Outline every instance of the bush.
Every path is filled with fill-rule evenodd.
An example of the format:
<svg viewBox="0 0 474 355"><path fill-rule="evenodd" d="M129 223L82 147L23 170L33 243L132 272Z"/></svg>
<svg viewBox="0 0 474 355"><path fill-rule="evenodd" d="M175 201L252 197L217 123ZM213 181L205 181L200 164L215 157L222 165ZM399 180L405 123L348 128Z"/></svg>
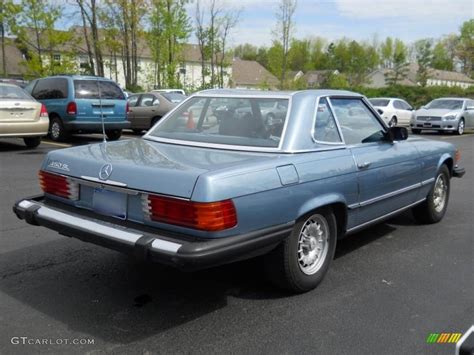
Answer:
<svg viewBox="0 0 474 355"><path fill-rule="evenodd" d="M444 97L465 97L474 98L474 85L467 89L463 89L459 87L437 86L422 87L418 86L410 87L412 86L402 86L399 85L382 88L368 88L364 87L352 88L353 91L361 93L370 98L373 97L393 97L402 98L416 108L418 108L437 98Z"/></svg>

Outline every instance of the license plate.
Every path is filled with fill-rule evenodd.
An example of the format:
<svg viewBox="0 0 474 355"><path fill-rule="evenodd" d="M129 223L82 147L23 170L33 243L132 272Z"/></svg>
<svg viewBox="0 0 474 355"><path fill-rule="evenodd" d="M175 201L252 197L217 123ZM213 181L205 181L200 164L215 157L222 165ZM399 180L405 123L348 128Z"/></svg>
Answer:
<svg viewBox="0 0 474 355"><path fill-rule="evenodd" d="M93 196L93 210L98 213L109 216L112 216L121 219L126 219L127 215L127 195L122 193L107 190L99 188L95 188Z"/></svg>
<svg viewBox="0 0 474 355"><path fill-rule="evenodd" d="M433 125L430 123L424 123L424 126L426 127L430 127Z"/></svg>

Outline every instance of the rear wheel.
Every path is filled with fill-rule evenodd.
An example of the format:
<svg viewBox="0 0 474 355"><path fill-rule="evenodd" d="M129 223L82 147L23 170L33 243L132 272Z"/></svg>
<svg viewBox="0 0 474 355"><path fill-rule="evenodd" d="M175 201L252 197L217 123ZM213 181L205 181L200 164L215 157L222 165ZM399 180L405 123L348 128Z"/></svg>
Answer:
<svg viewBox="0 0 474 355"><path fill-rule="evenodd" d="M398 121L397 122L397 117L395 116L393 116L389 122L389 124L388 122L389 127L393 127L397 125Z"/></svg>
<svg viewBox="0 0 474 355"><path fill-rule="evenodd" d="M50 117L50 122L49 137L54 141L61 141L65 139L66 139L67 135L68 135L60 118L55 116L51 118Z"/></svg>
<svg viewBox="0 0 474 355"><path fill-rule="evenodd" d="M324 208L315 211L303 217L296 223L290 236L286 239L275 249L265 257L265 266L266 272L272 282L281 287L299 293L309 291L317 286L323 279L329 267L330 262L333 258L336 244L337 228L336 218L330 209Z"/></svg>
<svg viewBox="0 0 474 355"><path fill-rule="evenodd" d="M420 134L421 132L421 130L419 129L413 129L411 130L413 134Z"/></svg>
<svg viewBox="0 0 474 355"><path fill-rule="evenodd" d="M450 173L446 165L442 165L435 179L434 184L429 193L425 201L412 209L413 214L416 220L420 223L427 224L431 224L439 222L444 216L446 212L448 204L450 191Z"/></svg>
<svg viewBox="0 0 474 355"><path fill-rule="evenodd" d="M29 148L36 148L41 142L41 137L25 137L27 138L23 138L25 145Z"/></svg>
<svg viewBox="0 0 474 355"><path fill-rule="evenodd" d="M107 130L106 133L107 137L110 141L114 141L119 139L120 138L122 134L122 130L120 129L116 130Z"/></svg>
<svg viewBox="0 0 474 355"><path fill-rule="evenodd" d="M154 117L151 121L150 129L162 118L160 117Z"/></svg>

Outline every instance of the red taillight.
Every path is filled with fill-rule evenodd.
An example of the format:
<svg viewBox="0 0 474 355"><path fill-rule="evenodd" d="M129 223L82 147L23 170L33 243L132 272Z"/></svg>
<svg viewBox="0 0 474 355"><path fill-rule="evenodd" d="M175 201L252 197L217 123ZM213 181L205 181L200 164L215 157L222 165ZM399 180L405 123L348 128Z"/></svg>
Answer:
<svg viewBox="0 0 474 355"><path fill-rule="evenodd" d="M66 111L68 115L76 115L77 113L77 104L74 102L69 102L67 105Z"/></svg>
<svg viewBox="0 0 474 355"><path fill-rule="evenodd" d="M40 117L48 117L48 113L45 105L43 104L42 104L40 113Z"/></svg>
<svg viewBox="0 0 474 355"><path fill-rule="evenodd" d="M454 163L457 164L461 159L461 153L459 149L458 148L455 152Z"/></svg>
<svg viewBox="0 0 474 355"><path fill-rule="evenodd" d="M39 174L40 185L43 191L47 193L68 199L73 200L77 200L79 196L79 187L77 183L68 178L64 176L51 173L40 170L38 176Z"/></svg>
<svg viewBox="0 0 474 355"><path fill-rule="evenodd" d="M215 202L204 203L152 195L143 195L142 198L144 212L150 220L182 226L207 231L220 231L234 227L237 223L237 216L234 204L231 200L227 200Z"/></svg>
<svg viewBox="0 0 474 355"><path fill-rule="evenodd" d="M128 114L130 111L129 104L127 101L126 106L126 113Z"/></svg>

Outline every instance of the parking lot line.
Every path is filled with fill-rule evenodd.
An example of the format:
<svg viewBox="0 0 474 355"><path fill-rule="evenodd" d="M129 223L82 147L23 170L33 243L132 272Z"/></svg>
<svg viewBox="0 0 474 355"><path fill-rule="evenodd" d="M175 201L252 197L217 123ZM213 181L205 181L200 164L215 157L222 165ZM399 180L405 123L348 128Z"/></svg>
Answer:
<svg viewBox="0 0 474 355"><path fill-rule="evenodd" d="M445 140L449 139L453 139L467 137L473 136L474 134L463 134L465 135L449 136L445 137L441 137L441 139Z"/></svg>
<svg viewBox="0 0 474 355"><path fill-rule="evenodd" d="M69 144L59 143L48 141L42 140L42 143L56 146L65 147L70 147L73 145Z"/></svg>

